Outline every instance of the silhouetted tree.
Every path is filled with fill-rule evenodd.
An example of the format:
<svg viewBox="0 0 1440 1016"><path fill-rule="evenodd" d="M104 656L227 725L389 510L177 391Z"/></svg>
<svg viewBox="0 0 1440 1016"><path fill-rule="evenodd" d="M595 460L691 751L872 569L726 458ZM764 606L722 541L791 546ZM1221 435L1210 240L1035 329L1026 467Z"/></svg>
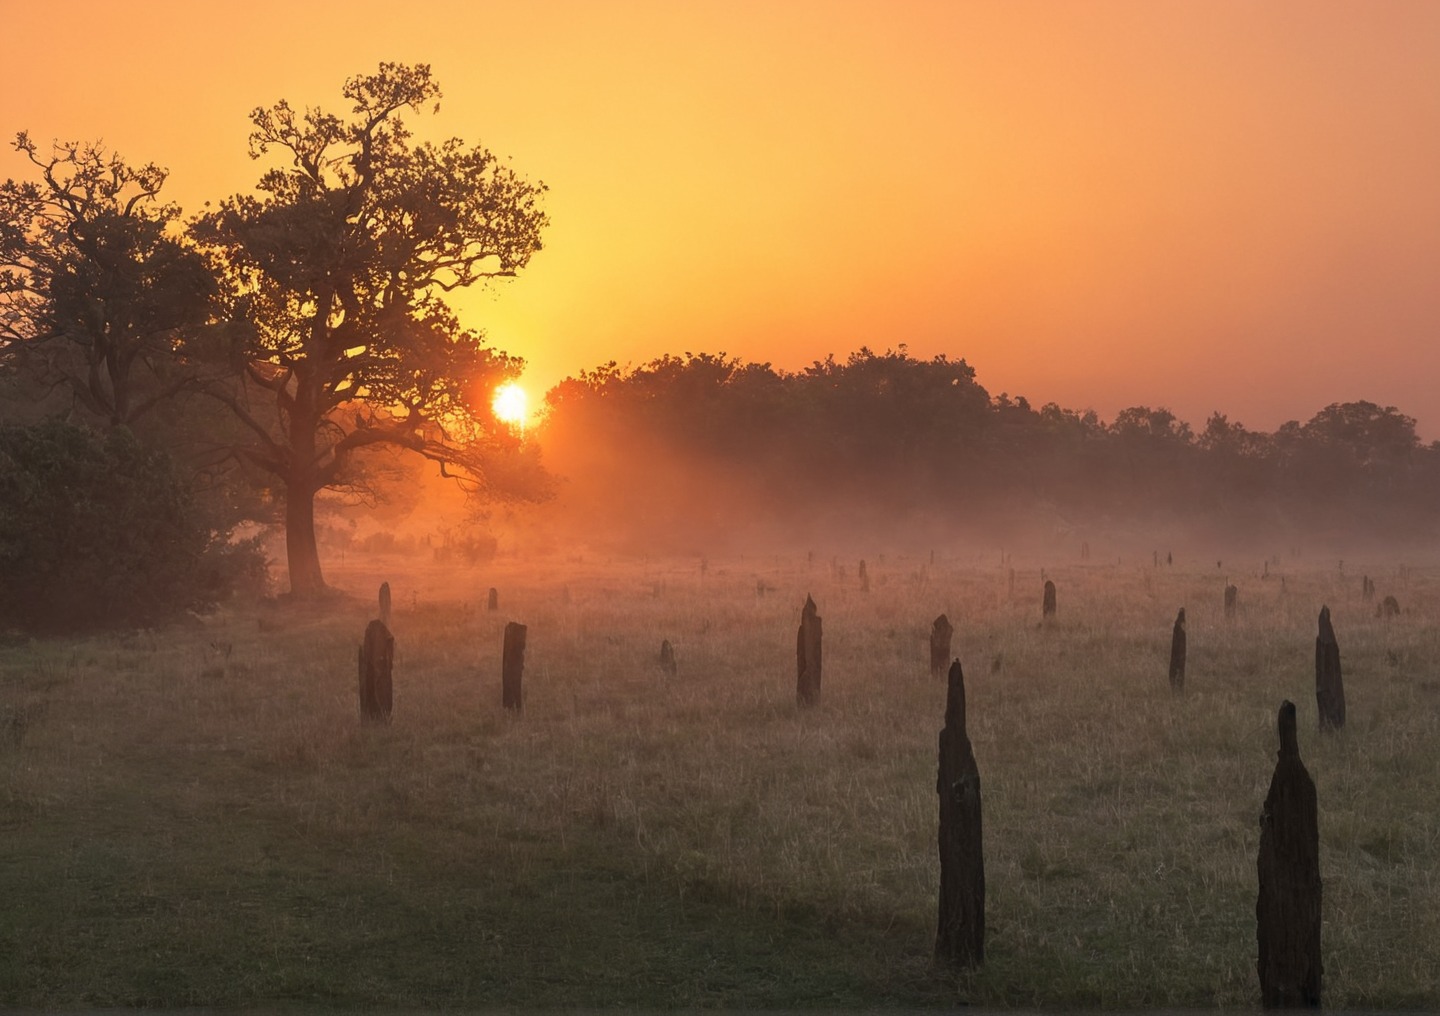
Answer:
<svg viewBox="0 0 1440 1016"><path fill-rule="evenodd" d="M218 310L216 282L203 258L174 234L180 209L159 199L168 172L153 163L135 167L99 144L57 143L46 153L23 131L12 144L38 172L38 181L0 183L0 355L43 390L64 387L79 406L107 425L129 424L199 381L195 372L197 347Z"/></svg>
<svg viewBox="0 0 1440 1016"><path fill-rule="evenodd" d="M520 360L484 346L480 334L461 328L442 294L518 272L538 250L546 216L538 206L545 186L527 182L487 150L452 139L439 144L413 143L402 114L434 104L441 94L427 67L385 63L373 74L351 78L342 91L352 107L347 118L312 108L300 114L284 101L252 112L251 157L283 152L285 161L260 177L257 196L239 194L196 222L192 231L223 265L249 327L234 354L243 367L243 386L219 395L249 430L250 440L233 448L234 457L274 477L284 490L288 563L292 594L310 597L324 588L314 529L314 497L319 490L343 484L357 451L380 444L400 446L452 467L476 489L492 496L538 496L544 487L533 454L488 411L495 384L519 372Z"/></svg>

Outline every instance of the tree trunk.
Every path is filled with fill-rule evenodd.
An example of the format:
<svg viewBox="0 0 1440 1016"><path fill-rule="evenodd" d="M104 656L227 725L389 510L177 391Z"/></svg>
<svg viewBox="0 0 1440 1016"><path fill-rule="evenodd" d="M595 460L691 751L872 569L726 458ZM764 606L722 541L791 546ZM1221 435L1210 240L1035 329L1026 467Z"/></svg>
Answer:
<svg viewBox="0 0 1440 1016"><path fill-rule="evenodd" d="M314 493L307 484L292 482L286 486L286 548L292 597L299 599L314 599L326 589L320 563L314 523Z"/></svg>

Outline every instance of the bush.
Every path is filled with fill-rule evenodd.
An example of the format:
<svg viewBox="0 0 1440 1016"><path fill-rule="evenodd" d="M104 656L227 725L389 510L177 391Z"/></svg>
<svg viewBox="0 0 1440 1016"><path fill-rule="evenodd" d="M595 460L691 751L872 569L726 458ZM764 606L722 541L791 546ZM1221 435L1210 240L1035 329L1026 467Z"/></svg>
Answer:
<svg viewBox="0 0 1440 1016"><path fill-rule="evenodd" d="M70 423L52 421L31 426L0 425L0 592L0 627L16 627L35 632L63 632L105 627L153 625L187 610L209 608L239 584L263 577L264 563L254 543L230 544L227 533L216 533L204 524L186 484L177 477L168 455L144 448L127 429L117 428L102 436Z"/></svg>

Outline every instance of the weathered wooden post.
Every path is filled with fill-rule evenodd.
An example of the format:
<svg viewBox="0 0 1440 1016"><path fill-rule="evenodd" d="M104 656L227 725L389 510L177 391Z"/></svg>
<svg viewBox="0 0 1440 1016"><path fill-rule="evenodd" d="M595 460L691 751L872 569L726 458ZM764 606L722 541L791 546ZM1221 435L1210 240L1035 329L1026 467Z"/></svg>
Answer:
<svg viewBox="0 0 1440 1016"><path fill-rule="evenodd" d="M1224 591L1224 617L1228 620L1233 620L1235 616L1238 593L1238 588L1227 581Z"/></svg>
<svg viewBox="0 0 1440 1016"><path fill-rule="evenodd" d="M527 633L527 626L514 622L508 622L504 628L502 662L502 704L505 709L519 711L523 709L523 695L522 686Z"/></svg>
<svg viewBox="0 0 1440 1016"><path fill-rule="evenodd" d="M818 703L821 687L821 662L822 624L813 599L808 595L802 611L801 621L797 634L797 702L801 707Z"/></svg>
<svg viewBox="0 0 1440 1016"><path fill-rule="evenodd" d="M1278 721L1280 744L1277 763L1260 818L1261 832L1257 864L1259 891L1256 906L1258 953L1257 967L1264 1008L1319 1008L1321 1004L1321 908L1322 886L1319 868L1318 810L1316 788L1299 755L1295 705L1287 699L1280 708Z"/></svg>
<svg viewBox="0 0 1440 1016"><path fill-rule="evenodd" d="M671 677L677 675L677 663L672 645L668 640L662 640L659 655L659 662L662 672Z"/></svg>
<svg viewBox="0 0 1440 1016"><path fill-rule="evenodd" d="M1183 692L1185 675L1187 648L1187 639L1185 623L1185 611L1182 606L1178 612L1172 631L1172 642L1169 669L1169 682L1173 691L1178 693Z"/></svg>
<svg viewBox="0 0 1440 1016"><path fill-rule="evenodd" d="M1053 618L1056 613L1056 588L1052 580L1045 580L1043 593L1042 618Z"/></svg>
<svg viewBox="0 0 1440 1016"><path fill-rule="evenodd" d="M379 619L388 629L391 624L392 614L392 601L389 583L387 581L380 584L378 597L379 613Z"/></svg>
<svg viewBox="0 0 1440 1016"><path fill-rule="evenodd" d="M493 612L498 610L498 589L494 587L488 588L487 599L487 611Z"/></svg>
<svg viewBox="0 0 1440 1016"><path fill-rule="evenodd" d="M939 798L939 844L940 868L939 911L935 955L936 963L962 968L975 968L984 962L985 896L980 777L966 729L965 693L961 663L957 658L949 668L945 724L939 736L937 791Z"/></svg>
<svg viewBox="0 0 1440 1016"><path fill-rule="evenodd" d="M870 585L868 572L865 559L860 559L858 569L858 575L861 591L868 593L870 590Z"/></svg>
<svg viewBox="0 0 1440 1016"><path fill-rule="evenodd" d="M930 667L932 678L946 672L947 662L951 659L951 645L953 629L946 615L942 613L933 621L930 639Z"/></svg>
<svg viewBox="0 0 1440 1016"><path fill-rule="evenodd" d="M392 676L394 653L394 638L381 620L371 620L367 626L359 652L358 684L361 719L367 723L388 723L391 718L393 701Z"/></svg>
<svg viewBox="0 0 1440 1016"><path fill-rule="evenodd" d="M1319 717L1319 727L1321 731L1343 729L1345 722L1345 702L1338 644L1331 621L1328 606L1322 606L1319 616L1317 637L1315 648L1316 695Z"/></svg>

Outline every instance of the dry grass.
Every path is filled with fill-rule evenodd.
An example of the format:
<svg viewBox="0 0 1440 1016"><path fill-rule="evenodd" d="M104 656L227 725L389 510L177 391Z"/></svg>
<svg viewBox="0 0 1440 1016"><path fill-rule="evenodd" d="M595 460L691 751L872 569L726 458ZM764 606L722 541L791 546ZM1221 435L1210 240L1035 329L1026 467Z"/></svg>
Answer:
<svg viewBox="0 0 1440 1016"><path fill-rule="evenodd" d="M1274 761L1274 712L1286 696L1300 707L1302 753L1320 790L1327 1005L1339 1007L1440 1007L1440 662L1440 570L1370 570L1408 612L1384 623L1360 599L1359 564L1272 568L1270 579L1227 573L1240 588L1240 618L1223 621L1221 570L1090 564L1050 570L1059 588L1059 623L1039 627L1040 568L1017 567L1015 602L995 562L870 559L871 593L825 564L769 557L721 562L572 560L404 575L394 560L352 561L340 584L367 594L322 613L270 608L229 612L168 631L0 648L0 1003L17 1006L320 1004L324 1005L929 1006L1251 1006L1258 1000L1253 913L1259 809ZM936 885L934 765L945 690L928 676L926 636L941 610L955 623L984 790L989 965L959 979L930 970ZM395 589L395 722L367 730L358 725L354 654L381 578ZM1350 722L1337 737L1314 733L1314 614L1330 605L1342 647ZM803 713L794 706L794 631L806 592L814 595L826 625L823 704ZM500 641L507 619L530 625L524 715L500 709ZM1181 604L1190 618L1187 695L1173 698L1166 682L1170 623ZM675 644L680 675L665 679L656 657L662 638ZM482 610L489 585L500 588L500 612Z"/></svg>

